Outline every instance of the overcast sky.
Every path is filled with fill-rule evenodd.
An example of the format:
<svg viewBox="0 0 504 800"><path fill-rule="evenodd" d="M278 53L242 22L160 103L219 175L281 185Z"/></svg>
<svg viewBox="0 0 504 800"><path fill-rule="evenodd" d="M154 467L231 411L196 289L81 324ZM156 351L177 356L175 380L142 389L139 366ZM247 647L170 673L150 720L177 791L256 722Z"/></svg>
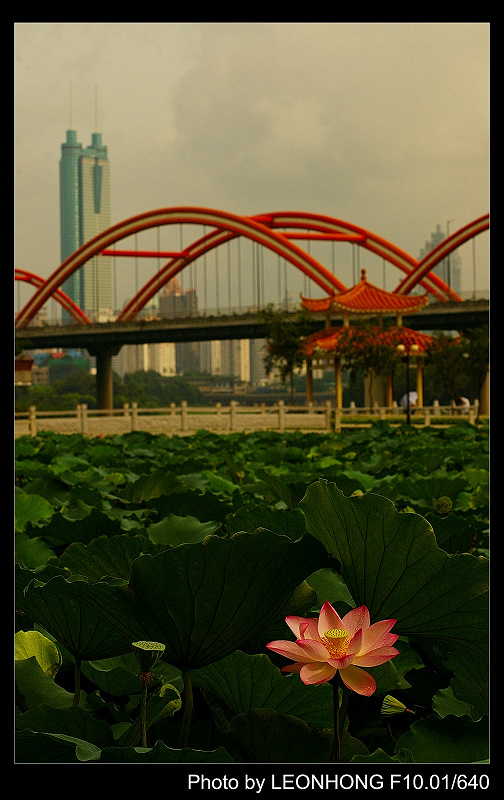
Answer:
<svg viewBox="0 0 504 800"><path fill-rule="evenodd" d="M361 226L389 240L417 258L437 224L454 231L489 211L489 23L208 23L97 23L15 23L15 265L46 277L59 265L59 160L67 129L75 129L83 146L90 145L93 130L101 131L111 164L112 224L148 210L183 205L204 206L242 214L292 210L328 215ZM461 290L472 291L475 262L478 289L488 288L489 233L476 237L476 263L472 243L459 248L463 263ZM386 288L393 289L404 275L396 269Z"/></svg>

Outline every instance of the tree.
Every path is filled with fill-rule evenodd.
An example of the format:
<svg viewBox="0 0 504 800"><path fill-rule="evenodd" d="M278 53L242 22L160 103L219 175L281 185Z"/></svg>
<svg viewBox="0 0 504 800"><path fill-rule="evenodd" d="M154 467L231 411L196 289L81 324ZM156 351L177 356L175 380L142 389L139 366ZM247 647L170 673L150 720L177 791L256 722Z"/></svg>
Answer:
<svg viewBox="0 0 504 800"><path fill-rule="evenodd" d="M428 352L426 362L435 374L437 381L448 389L451 403L455 403L467 375L468 365L466 358L466 343L462 335L454 338L443 334L434 337Z"/></svg>
<svg viewBox="0 0 504 800"><path fill-rule="evenodd" d="M277 311L271 303L267 308L262 310L260 316L266 327L267 352L264 361L266 372L277 369L283 384L289 379L290 385L290 402L292 405L294 390L294 371L302 366L306 357L303 352L302 345L303 338L309 334L311 329L311 315L307 310L303 309L294 315L283 310Z"/></svg>
<svg viewBox="0 0 504 800"><path fill-rule="evenodd" d="M481 393L488 372L489 358L489 326L485 325L480 327L466 330L463 335L464 355L466 358L466 370L471 383L471 387L475 397L477 398L481 407Z"/></svg>
<svg viewBox="0 0 504 800"><path fill-rule="evenodd" d="M378 325L368 321L362 321L342 329L338 342L338 353L343 362L344 368L361 374L369 379L369 395L373 398L372 380L374 376L393 376L398 363L397 346L401 340L396 329L382 325Z"/></svg>

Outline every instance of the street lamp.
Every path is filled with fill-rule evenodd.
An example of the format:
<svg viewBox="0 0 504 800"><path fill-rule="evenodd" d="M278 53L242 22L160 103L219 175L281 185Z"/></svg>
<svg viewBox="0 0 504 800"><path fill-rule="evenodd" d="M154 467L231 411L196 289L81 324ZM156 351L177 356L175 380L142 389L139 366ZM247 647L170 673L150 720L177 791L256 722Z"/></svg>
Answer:
<svg viewBox="0 0 504 800"><path fill-rule="evenodd" d="M410 396L409 373L409 362L410 354L416 355L419 351L419 347L416 343L409 346L402 344L397 344L397 350L403 358L402 360L406 363L406 402L407 424L410 425Z"/></svg>

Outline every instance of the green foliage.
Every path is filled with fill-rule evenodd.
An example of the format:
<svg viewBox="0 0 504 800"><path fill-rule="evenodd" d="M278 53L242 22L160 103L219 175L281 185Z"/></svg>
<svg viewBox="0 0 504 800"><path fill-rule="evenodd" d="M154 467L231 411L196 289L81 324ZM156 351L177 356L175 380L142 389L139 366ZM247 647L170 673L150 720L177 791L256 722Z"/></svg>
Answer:
<svg viewBox="0 0 504 800"><path fill-rule="evenodd" d="M489 355L489 330L487 325L479 328L469 329L455 338L442 334L435 337L427 355L427 365L434 374L437 381L448 389L451 402L455 402L466 383L470 383L474 397L481 399L481 390L488 371Z"/></svg>
<svg viewBox="0 0 504 800"><path fill-rule="evenodd" d="M327 684L305 686L297 675L281 673L285 660L265 647L273 639L292 638L284 616L316 614L326 599L342 614L361 603L369 607L372 621L395 618L399 657L371 669L378 688L371 698L352 694L341 749L343 762L470 763L488 758L488 429L463 424L440 430L377 423L370 429L337 434L263 432L223 435L201 431L190 437L164 437L141 432L98 439L52 434L16 439L16 757L18 763L324 763L332 750L332 688ZM161 656L152 665L149 683L141 683L133 643L156 642ZM387 694L412 711L384 717L380 710ZM181 745L185 711L195 699L188 742Z"/></svg>
<svg viewBox="0 0 504 800"><path fill-rule="evenodd" d="M296 369L301 368L305 361L305 357L302 347L302 340L310 331L311 316L309 312L303 309L294 316L288 312L275 310L272 305L261 311L260 317L266 328L267 351L264 360L265 367L267 374L274 369L278 370L282 382L290 381L291 403L294 389L294 374Z"/></svg>
<svg viewBox="0 0 504 800"><path fill-rule="evenodd" d="M196 386L181 377L165 377L154 371L140 371L126 374L123 379L114 373L113 384L114 408L120 408L126 403L137 402L140 407L148 408L157 407L167 407L173 402L177 404L184 400L193 405L205 405L208 401ZM89 373L89 369L73 368L65 377L52 380L49 385L16 386L16 411L27 411L30 405L34 405L42 411L75 409L76 405L85 402L90 409L96 408L96 376Z"/></svg>

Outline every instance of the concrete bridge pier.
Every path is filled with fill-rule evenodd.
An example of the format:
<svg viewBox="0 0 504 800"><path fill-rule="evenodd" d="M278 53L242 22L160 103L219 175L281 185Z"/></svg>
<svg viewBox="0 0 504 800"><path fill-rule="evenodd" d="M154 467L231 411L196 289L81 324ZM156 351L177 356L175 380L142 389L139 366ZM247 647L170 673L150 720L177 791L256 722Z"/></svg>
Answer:
<svg viewBox="0 0 504 800"><path fill-rule="evenodd" d="M87 348L89 353L96 358L96 387L97 409L113 409L113 382L112 357L117 355L121 348L122 344L103 344L96 347Z"/></svg>

